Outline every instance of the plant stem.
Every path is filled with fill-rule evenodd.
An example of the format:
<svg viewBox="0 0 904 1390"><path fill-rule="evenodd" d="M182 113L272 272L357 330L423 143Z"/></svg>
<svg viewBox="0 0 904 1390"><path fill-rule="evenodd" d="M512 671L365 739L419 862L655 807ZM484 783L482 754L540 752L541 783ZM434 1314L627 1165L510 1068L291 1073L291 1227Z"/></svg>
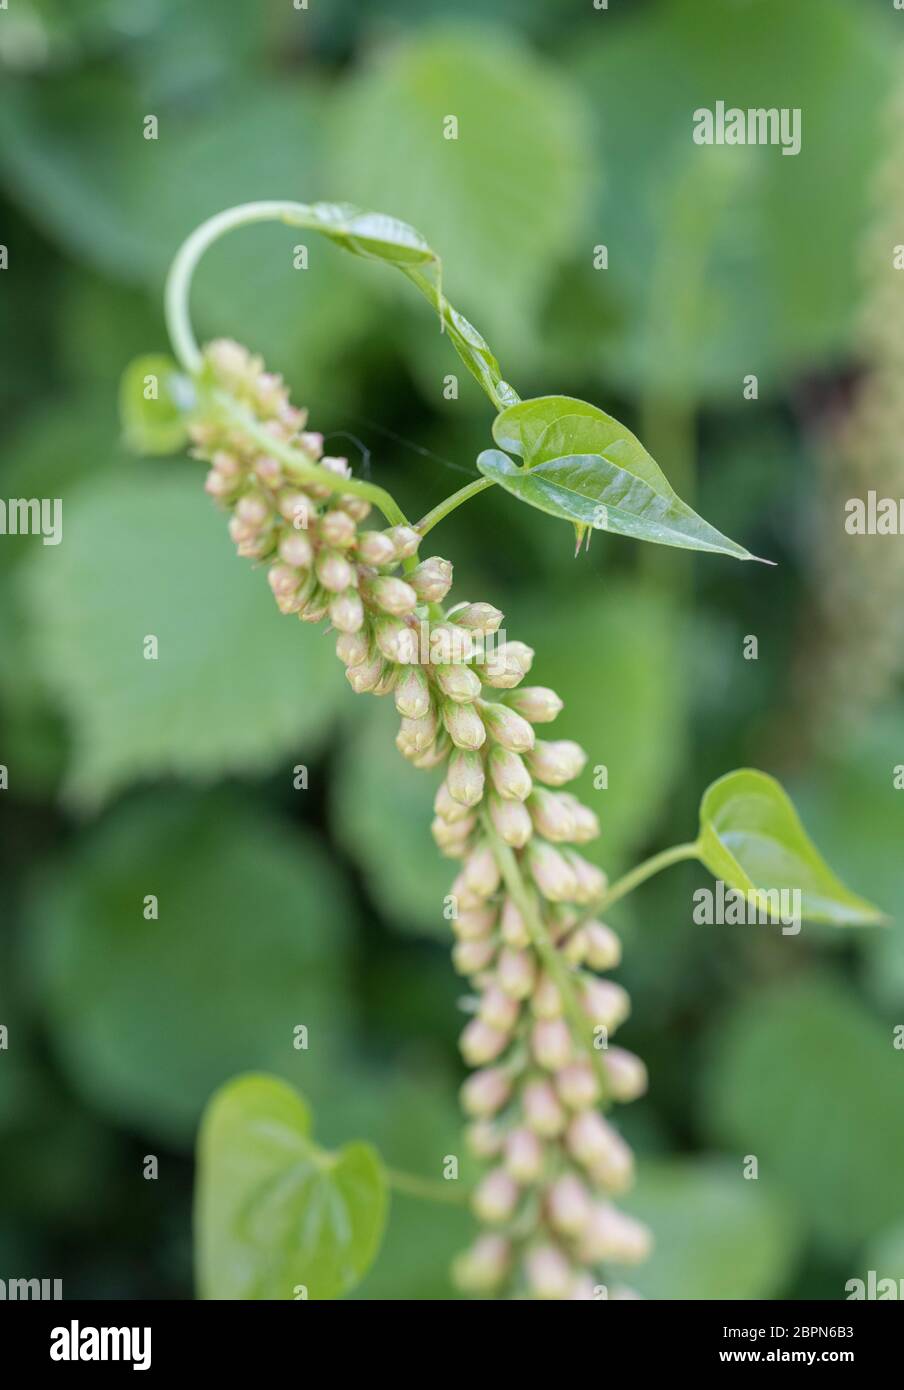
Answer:
<svg viewBox="0 0 904 1390"><path fill-rule="evenodd" d="M387 1169L386 1173L389 1184L395 1191L416 1199L457 1205L466 1204L468 1200L468 1192L459 1190L453 1182L439 1182L395 1169Z"/></svg>
<svg viewBox="0 0 904 1390"><path fill-rule="evenodd" d="M578 997L573 976L567 962L553 943L522 875L519 863L511 848L500 839L488 815L484 813L482 817L484 828L508 891L523 918L533 945L559 992L575 1041L588 1050L601 1090L601 1097L605 1100L610 1095L611 1089L607 1072L599 1050L595 1045L596 1037L592 1022L585 1013Z"/></svg>
<svg viewBox="0 0 904 1390"><path fill-rule="evenodd" d="M657 873L673 864L697 857L698 851L697 841L672 847L653 856L630 871L612 885L594 907L594 912L604 910L625 896L642 883Z"/></svg>
<svg viewBox="0 0 904 1390"><path fill-rule="evenodd" d="M417 523L415 527L423 537L440 521L462 504L494 484L492 479L481 477L470 483L446 498L428 513Z"/></svg>
<svg viewBox="0 0 904 1390"><path fill-rule="evenodd" d="M302 482L325 484L333 491L362 497L376 505L391 525L408 525L407 519L390 493L374 484L356 478L342 478L317 464L312 458L299 449L274 437L250 412L225 393L216 393L216 406L231 423L235 423L267 453L283 462L291 471L293 477Z"/></svg>

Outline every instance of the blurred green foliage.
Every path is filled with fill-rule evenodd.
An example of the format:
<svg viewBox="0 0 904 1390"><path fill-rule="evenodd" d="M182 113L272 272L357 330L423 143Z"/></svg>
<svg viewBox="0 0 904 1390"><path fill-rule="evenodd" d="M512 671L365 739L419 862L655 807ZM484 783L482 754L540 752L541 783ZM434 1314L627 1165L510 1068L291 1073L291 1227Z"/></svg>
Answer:
<svg viewBox="0 0 904 1390"><path fill-rule="evenodd" d="M0 797L0 1024L0 1273L63 1275L66 1296L190 1296L191 1144L204 1103L234 1073L262 1068L289 1079L313 1104L320 1143L369 1138L389 1165L435 1177L460 1144L457 982L449 966L440 898L452 874L426 833L433 782L394 755L390 711L347 693L328 638L278 618L261 575L238 563L187 457L139 463L122 449L114 413L119 372L135 353L165 351L161 281L178 242L203 217L245 198L346 199L412 220L442 254L450 297L480 327L523 396L561 390L593 400L637 429L672 483L718 527L781 564L775 571L665 552L654 562L609 535L574 560L571 530L493 490L443 524L436 548L456 561L456 596L499 602L509 631L537 649L535 674L567 699L559 728L591 753L584 787L603 821L600 860L612 873L649 850L694 836L700 791L726 769L751 762L786 781L817 844L845 881L896 917L902 904L901 692L855 724L816 730L793 679L793 652L812 611L814 500L826 483L827 452L814 429L820 392L837 406L857 357L854 328L898 35L886 4L658 1L606 10L534 3L418 3L291 5L169 0L21 0L0 18L0 224L10 263L2 275L3 495L63 498L64 543L0 536L0 756L10 780ZM652 1297L835 1297L865 1269L904 1278L901 1065L891 1042L904 991L901 931L693 927L690 896L704 872L683 865L617 910L634 1013L623 1039L651 1064L651 1097L618 1117L644 1159L632 1206L656 1227L658 1253L630 1282ZM316 429L419 516L467 477L490 440L488 407L411 288L311 237L307 272L292 269L293 232L265 226L236 233L204 260L193 299L200 334L239 335L287 376ZM469 1230L465 1211L395 1196L383 1248L358 1297L448 1298L447 1263ZM702 150L691 142L691 111L719 99L803 108L803 152L788 160L775 148ZM745 374L759 375L759 402L741 399ZM141 1177L145 1154L159 1155L158 1181ZM158 635L160 660L142 660L146 634ZM759 1157L759 1181L742 1179L745 1155ZM459 116L459 140L441 138L446 115ZM460 375L460 400L442 396L449 372ZM141 138L147 114L158 116L159 139ZM760 640L756 662L740 655L749 633ZM292 1047L296 1025L309 1027L309 1050ZM608 247L609 270L593 270L595 246ZM608 790L591 790L598 764L608 768Z"/></svg>

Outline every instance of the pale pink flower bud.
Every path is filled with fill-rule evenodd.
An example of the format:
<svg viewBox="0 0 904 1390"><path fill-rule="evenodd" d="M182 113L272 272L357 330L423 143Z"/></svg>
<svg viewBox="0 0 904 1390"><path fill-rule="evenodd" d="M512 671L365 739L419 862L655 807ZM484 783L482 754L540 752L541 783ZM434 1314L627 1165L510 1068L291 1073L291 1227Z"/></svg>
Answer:
<svg viewBox="0 0 904 1390"><path fill-rule="evenodd" d="M260 455L254 463L254 472L258 480L270 489L276 489L282 481L282 468L277 459L269 455ZM273 432L277 433L277 426L272 426Z"/></svg>
<svg viewBox="0 0 904 1390"><path fill-rule="evenodd" d="M565 1255L555 1245L536 1245L525 1255L524 1268L528 1283L535 1297L541 1300L564 1300L568 1298L573 1278L573 1270Z"/></svg>
<svg viewBox="0 0 904 1390"><path fill-rule="evenodd" d="M371 503L364 498L353 494L341 494L333 504L348 513L358 525L368 518L372 509Z"/></svg>
<svg viewBox="0 0 904 1390"><path fill-rule="evenodd" d="M528 1082L523 1089L522 1098L522 1108L526 1124L543 1138L554 1138L561 1134L566 1125L566 1114L550 1082L543 1079Z"/></svg>
<svg viewBox="0 0 904 1390"><path fill-rule="evenodd" d="M324 440L321 432L307 431L301 433L298 437L298 443L301 449L316 461L321 460Z"/></svg>
<svg viewBox="0 0 904 1390"><path fill-rule="evenodd" d="M474 640L469 632L450 623L434 623L429 626L429 661L434 666L465 664L473 658Z"/></svg>
<svg viewBox="0 0 904 1390"><path fill-rule="evenodd" d="M243 384L251 366L251 356L247 349L232 339L221 338L212 341L206 346L204 354L214 371L215 375L231 386Z"/></svg>
<svg viewBox="0 0 904 1390"><path fill-rule="evenodd" d="M500 1235L485 1233L479 1237L469 1249L457 1257L453 1264L452 1275L454 1284L464 1292L477 1293L489 1293L498 1287L507 1275L511 1261L511 1243Z"/></svg>
<svg viewBox="0 0 904 1390"><path fill-rule="evenodd" d="M457 973L466 976L472 976L484 970L492 963L496 949L492 939L472 941L458 941L452 949L452 964Z"/></svg>
<svg viewBox="0 0 904 1390"><path fill-rule="evenodd" d="M514 1027L519 1015L520 1009L519 1003L497 985L491 985L483 992L479 1008L479 1017L493 1027L510 1033Z"/></svg>
<svg viewBox="0 0 904 1390"><path fill-rule="evenodd" d="M487 1159L498 1156L502 1152L504 1141L504 1135L498 1127L489 1120L484 1119L475 1121L465 1128L465 1138L469 1151L474 1157Z"/></svg>
<svg viewBox="0 0 904 1390"><path fill-rule="evenodd" d="M437 729L437 720L434 712L430 709L427 714L418 719L403 718L401 722L401 731L405 737L411 740L411 746L414 752L419 753L425 751L435 740Z"/></svg>
<svg viewBox="0 0 904 1390"><path fill-rule="evenodd" d="M336 653L340 661L347 667L357 666L366 661L369 654L369 640L367 634L361 631L353 633L341 632L336 643Z"/></svg>
<svg viewBox="0 0 904 1390"><path fill-rule="evenodd" d="M475 705L471 704L458 704L444 700L442 707L442 715L443 723L452 741L458 748L475 751L482 746L486 739L485 727Z"/></svg>
<svg viewBox="0 0 904 1390"><path fill-rule="evenodd" d="M309 568L313 560L313 549L307 536L299 532L291 532L282 536L279 543L278 552L281 559L287 564L300 569Z"/></svg>
<svg viewBox="0 0 904 1390"><path fill-rule="evenodd" d="M218 450L213 453L212 462L213 468L225 479L235 482L242 475L242 466L235 454L225 450Z"/></svg>
<svg viewBox="0 0 904 1390"><path fill-rule="evenodd" d="M570 1060L572 1053L571 1038L567 1024L560 1018L538 1020L531 1028L531 1050L538 1064L547 1070L555 1071L560 1069Z"/></svg>
<svg viewBox="0 0 904 1390"><path fill-rule="evenodd" d="M485 1118L496 1114L507 1102L511 1094L512 1082L508 1073L503 1067L489 1067L477 1071L464 1082L460 1094L462 1106L466 1114L476 1117Z"/></svg>
<svg viewBox="0 0 904 1390"><path fill-rule="evenodd" d="M646 1093L648 1082L647 1068L641 1059L631 1052L616 1046L607 1048L604 1057L604 1061L613 1097L620 1102L627 1103L639 1098Z"/></svg>
<svg viewBox="0 0 904 1390"><path fill-rule="evenodd" d="M582 803L573 795L569 793L560 793L560 798L570 807L574 823L572 838L575 843L583 844L598 838L600 831L599 820L594 812Z"/></svg>
<svg viewBox="0 0 904 1390"><path fill-rule="evenodd" d="M521 913L517 906L511 898L507 896L504 901L501 918L501 934L505 944L516 949L525 947L530 944L530 936Z"/></svg>
<svg viewBox="0 0 904 1390"><path fill-rule="evenodd" d="M484 789L484 773L482 761L476 753L458 749L450 756L446 782L449 793L452 798L466 807L477 805L482 798Z"/></svg>
<svg viewBox="0 0 904 1390"><path fill-rule="evenodd" d="M467 851L469 838L476 822L476 817L472 817L468 820L453 824L439 817L435 817L431 824L431 833L436 844L446 857L455 858L462 858Z"/></svg>
<svg viewBox="0 0 904 1390"><path fill-rule="evenodd" d="M366 564L376 567L385 566L395 561L395 548L391 539L385 533L377 531L367 531L358 535L357 550L360 559Z"/></svg>
<svg viewBox="0 0 904 1390"><path fill-rule="evenodd" d="M512 1214L518 1201L519 1191L518 1185L504 1168L499 1167L490 1171L479 1183L472 1196L472 1208L479 1219L489 1224L496 1224L506 1221Z"/></svg>
<svg viewBox="0 0 904 1390"><path fill-rule="evenodd" d="M459 1045L463 1058L469 1066L481 1066L496 1060L506 1048L510 1040L509 1032L494 1028L478 1017L473 1017L460 1034ZM459 943L460 946L476 943Z"/></svg>
<svg viewBox="0 0 904 1390"><path fill-rule="evenodd" d="M616 1194L625 1193L631 1186L634 1179L634 1159L632 1151L620 1135L612 1131L610 1144L605 1154L588 1166L590 1177L597 1186Z"/></svg>
<svg viewBox="0 0 904 1390"><path fill-rule="evenodd" d="M357 584L357 575L355 569L343 555L336 551L321 549L316 556L315 571L319 581L325 589L332 593L340 593Z"/></svg>
<svg viewBox="0 0 904 1390"><path fill-rule="evenodd" d="M351 468L348 459L344 457L334 456L322 456L319 461L322 468L340 478L347 478L351 477Z"/></svg>
<svg viewBox="0 0 904 1390"><path fill-rule="evenodd" d="M402 662L410 639L413 635L410 629L402 618L383 615L374 622L374 637L378 648L387 660L394 663Z"/></svg>
<svg viewBox="0 0 904 1390"><path fill-rule="evenodd" d="M589 944L587 934L582 926L572 933L562 948L562 952L569 964L576 966L581 965L585 960Z"/></svg>
<svg viewBox="0 0 904 1390"><path fill-rule="evenodd" d="M490 734L503 748L517 754L529 751L534 747L535 736L532 726L519 714L502 704L486 702L481 705L481 713Z"/></svg>
<svg viewBox="0 0 904 1390"><path fill-rule="evenodd" d="M285 597L296 594L300 586L302 576L288 565L282 564L275 564L270 567L267 577L271 590L276 598Z"/></svg>
<svg viewBox="0 0 904 1390"><path fill-rule="evenodd" d="M383 663L381 658L377 656L346 669L346 677L355 693L366 693L372 691L377 686L382 674Z"/></svg>
<svg viewBox="0 0 904 1390"><path fill-rule="evenodd" d="M434 800L434 812L450 823L454 823L466 820L472 820L468 807L452 796L447 784L443 781L438 788Z"/></svg>
<svg viewBox="0 0 904 1390"><path fill-rule="evenodd" d="M325 512L320 523L320 532L326 544L338 550L344 550L351 546L356 536L356 527L354 521L343 509L332 509Z"/></svg>
<svg viewBox="0 0 904 1390"><path fill-rule="evenodd" d="M434 668L437 682L442 692L451 700L457 703L470 703L480 695L481 683L478 677L469 667L462 665L442 665Z"/></svg>
<svg viewBox="0 0 904 1390"><path fill-rule="evenodd" d="M489 660L480 667L480 674L485 683L495 688L508 689L515 687L529 671L533 660L534 653L532 649L522 642L513 641L501 644L492 654Z"/></svg>
<svg viewBox="0 0 904 1390"><path fill-rule="evenodd" d="M440 602L447 594L452 585L453 568L450 562L435 555L423 561L411 572L407 575L407 580L415 590L421 600L425 602Z"/></svg>
<svg viewBox="0 0 904 1390"><path fill-rule="evenodd" d="M609 1032L613 1032L630 1016L630 997L624 988L611 980L591 979L585 983L582 992L582 1002L584 1010L593 1023L600 1025Z"/></svg>
<svg viewBox="0 0 904 1390"><path fill-rule="evenodd" d="M572 1062L556 1073L555 1082L558 1095L566 1105L573 1109L584 1110L594 1105L600 1099L600 1084L592 1065L585 1057Z"/></svg>
<svg viewBox="0 0 904 1390"><path fill-rule="evenodd" d="M536 959L531 951L505 947L500 953L497 969L497 978L501 988L515 999L521 1000L527 998L533 990L537 974Z"/></svg>
<svg viewBox="0 0 904 1390"><path fill-rule="evenodd" d="M395 693L395 706L400 715L410 718L421 718L428 712L431 706L429 684L425 673L421 667L411 665L401 674L397 683Z"/></svg>
<svg viewBox="0 0 904 1390"><path fill-rule="evenodd" d="M507 698L508 705L532 723L547 723L555 719L563 707L563 702L553 690L543 687L524 687L514 691Z"/></svg>
<svg viewBox="0 0 904 1390"><path fill-rule="evenodd" d="M489 772L494 786L499 795L505 799L524 801L530 793L532 786L530 775L520 755L497 744L491 749L488 761Z"/></svg>
<svg viewBox="0 0 904 1390"><path fill-rule="evenodd" d="M375 604L386 613L401 617L413 611L417 603L417 596L412 588L402 579L392 576L377 576L369 581L368 594Z"/></svg>
<svg viewBox="0 0 904 1390"><path fill-rule="evenodd" d="M363 605L357 591L351 590L343 594L335 596L330 603L329 610L330 621L337 630L347 633L357 633L363 627L365 618Z"/></svg>
<svg viewBox="0 0 904 1390"><path fill-rule="evenodd" d="M558 988L550 976L544 971L540 976L531 999L531 1008L536 1018L543 1019L553 1019L561 1016L563 1009L561 996Z"/></svg>
<svg viewBox="0 0 904 1390"><path fill-rule="evenodd" d="M514 848L522 848L530 839L532 832L532 824L530 815L523 803L516 800L503 800L494 794L490 797L489 806L490 816L495 829L504 843Z"/></svg>
<svg viewBox="0 0 904 1390"><path fill-rule="evenodd" d="M535 839L531 843L528 860L532 877L542 895L551 902L573 901L577 890L577 879L568 862L559 851L544 841Z"/></svg>
<svg viewBox="0 0 904 1390"><path fill-rule="evenodd" d="M206 475L204 486L206 492L216 498L221 498L231 493L236 484L234 480L226 477L215 468L211 468Z"/></svg>
<svg viewBox="0 0 904 1390"><path fill-rule="evenodd" d="M536 1132L528 1128L519 1127L510 1132L506 1138L504 1148L504 1163L507 1171L518 1183L527 1184L535 1182L541 1175L544 1163L544 1147Z"/></svg>
<svg viewBox="0 0 904 1390"><path fill-rule="evenodd" d="M308 495L299 491L290 491L279 494L278 509L282 517L292 525L294 534L298 534L308 529L312 521L316 516L316 508Z"/></svg>
<svg viewBox="0 0 904 1390"><path fill-rule="evenodd" d="M411 557L416 553L421 542L421 538L419 534L414 528L402 525L388 529L385 533L393 544L396 559L401 560Z"/></svg>
<svg viewBox="0 0 904 1390"><path fill-rule="evenodd" d="M488 635L498 630L504 616L498 609L487 603L464 604L450 614L450 618L458 625L480 635Z"/></svg>
<svg viewBox="0 0 904 1390"><path fill-rule="evenodd" d="M652 1247L652 1238L646 1226L607 1203L595 1203L581 1235L580 1248L581 1257L588 1263L606 1260L622 1263L638 1263L648 1257Z"/></svg>
<svg viewBox="0 0 904 1390"><path fill-rule="evenodd" d="M598 921L584 923L583 929L587 938L586 963L594 970L608 970L617 967L621 960L622 953L620 940L611 928Z"/></svg>
<svg viewBox="0 0 904 1390"><path fill-rule="evenodd" d="M575 1114L569 1123L566 1135L566 1141L569 1151L576 1160L589 1169L603 1161L609 1152L621 1138L596 1110L586 1109Z"/></svg>
<svg viewBox="0 0 904 1390"><path fill-rule="evenodd" d="M270 518L271 514L269 503L260 493L249 493L238 499L235 508L235 514L242 523L253 528L259 528L266 524Z"/></svg>
<svg viewBox="0 0 904 1390"><path fill-rule="evenodd" d="M568 1236L578 1234L590 1216L592 1203L587 1189L577 1176L571 1173L565 1173L554 1181L547 1192L547 1208L552 1226L560 1234Z"/></svg>
<svg viewBox="0 0 904 1390"><path fill-rule="evenodd" d="M601 898L605 891L607 883L607 877L599 868L585 859L574 850L566 850L565 855L576 879L577 889L573 901L583 904L590 904Z"/></svg>
<svg viewBox="0 0 904 1390"><path fill-rule="evenodd" d="M569 842L573 837L575 825L573 812L561 796L542 787L537 786L534 790L529 801L529 806L534 825L538 832L551 842Z"/></svg>
<svg viewBox="0 0 904 1390"><path fill-rule="evenodd" d="M444 735L440 733L433 745L423 753L415 756L412 760L414 766L421 770L432 770L443 765L447 761L449 753L449 747Z"/></svg>
<svg viewBox="0 0 904 1390"><path fill-rule="evenodd" d="M540 781L551 786L561 786L579 775L587 761L587 756L577 743L570 740L544 741L538 740L533 751L528 756L528 764L533 775Z"/></svg>
<svg viewBox="0 0 904 1390"><path fill-rule="evenodd" d="M452 929L459 940L473 940L484 939L490 935L495 927L497 913L494 907L486 904L481 900L481 906L461 911L452 920ZM488 1022L493 1022L496 1026L503 1027L503 1023L490 1018L481 1007L481 1016L486 1017ZM474 817L467 818L473 822ZM515 1006L515 1017L518 1012Z"/></svg>
<svg viewBox="0 0 904 1390"><path fill-rule="evenodd" d="M467 887L481 898L490 897L498 888L500 880L500 872L494 856L488 845L481 843L469 856L463 867L463 878Z"/></svg>

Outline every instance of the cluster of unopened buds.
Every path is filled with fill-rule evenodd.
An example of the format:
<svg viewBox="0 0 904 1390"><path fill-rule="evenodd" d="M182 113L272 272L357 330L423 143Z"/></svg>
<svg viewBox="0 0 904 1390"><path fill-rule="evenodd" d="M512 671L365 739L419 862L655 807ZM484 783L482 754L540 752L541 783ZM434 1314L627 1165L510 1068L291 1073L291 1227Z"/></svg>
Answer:
<svg viewBox="0 0 904 1390"><path fill-rule="evenodd" d="M471 982L473 1015L461 1035L461 1054L474 1071L462 1089L470 1149L489 1166L472 1195L473 1210L486 1229L456 1261L455 1278L465 1292L520 1298L569 1299L635 1296L603 1281L600 1265L637 1263L651 1244L646 1228L612 1203L632 1182L633 1154L600 1109L602 1101L632 1101L646 1090L646 1071L640 1059L607 1041L629 1013L629 997L619 984L596 976L620 963L619 938L591 912L606 887L605 875L574 848L598 836L595 813L562 788L582 771L586 754L572 741L539 739L534 728L554 720L563 704L552 689L522 685L534 653L522 642L502 640L500 610L484 602L442 608L452 584L452 565L438 556L417 560L423 537L411 526L360 530L371 509L368 501L341 487L352 476L346 459L323 456L323 438L306 430L306 414L290 406L283 383L236 343L218 340L205 351L205 373L276 441L337 478L335 484L311 479L262 447L260 435L212 412L192 428L197 454L211 462L206 489L232 512L228 527L241 555L268 564L269 583L281 611L312 623L329 620L352 689L392 697L401 720L396 742L401 753L419 768L443 769L431 831L442 853L463 862L450 896L454 968ZM512 895L504 880L498 845L516 860L524 893ZM577 1036L561 989L562 969L587 1025ZM530 924L535 916L558 957L557 984Z"/></svg>

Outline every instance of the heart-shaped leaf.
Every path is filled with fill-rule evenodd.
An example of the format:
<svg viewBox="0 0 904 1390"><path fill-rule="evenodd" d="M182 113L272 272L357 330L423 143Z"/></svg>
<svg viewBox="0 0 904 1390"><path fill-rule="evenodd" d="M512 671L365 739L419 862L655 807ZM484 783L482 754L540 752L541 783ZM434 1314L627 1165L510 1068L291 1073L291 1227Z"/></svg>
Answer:
<svg viewBox="0 0 904 1390"><path fill-rule="evenodd" d="M705 791L700 808L700 832L697 846L700 859L711 873L730 887L755 896L770 890L800 890L802 918L840 925L881 923L887 919L871 904L848 890L828 867L808 837L787 794L775 779L757 770L741 769L720 778Z"/></svg>
<svg viewBox="0 0 904 1390"><path fill-rule="evenodd" d="M377 1152L366 1143L352 1142L333 1154L317 1147L311 1138L311 1112L296 1091L275 1077L253 1073L230 1080L210 1100L200 1129L195 1224L198 1284L202 1298L252 1300L335 1299L351 1291L373 1262L383 1235L387 1203L387 1181Z"/></svg>
<svg viewBox="0 0 904 1390"><path fill-rule="evenodd" d="M499 446L523 457L525 468L518 468L506 454L491 449L481 454L477 462L481 472L524 502L581 527L590 527L660 544L724 554L746 561L758 558L711 526L678 497L661 470L637 438L620 423L591 404L570 397L550 396L520 402L504 410L494 421L493 434Z"/></svg>

